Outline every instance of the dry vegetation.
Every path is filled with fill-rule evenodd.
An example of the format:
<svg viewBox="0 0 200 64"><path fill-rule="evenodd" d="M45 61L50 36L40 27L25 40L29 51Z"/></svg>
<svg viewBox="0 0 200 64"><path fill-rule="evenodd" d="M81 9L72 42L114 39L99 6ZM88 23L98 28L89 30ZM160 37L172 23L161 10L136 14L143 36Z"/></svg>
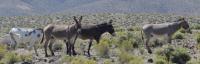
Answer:
<svg viewBox="0 0 200 64"><path fill-rule="evenodd" d="M42 48L40 45L41 49L39 51L39 57L34 56L34 54L30 54L30 52L26 55L21 55L15 52L6 50L2 45L0 48L0 63L4 64L11 63L18 63L22 62L35 63L51 63L80 64L136 64L147 64L151 63L158 64L168 64L175 63L182 64L186 63L191 64L199 64L200 62L200 21L199 17L190 16L186 16L186 18L189 22L193 32L193 34L189 34L184 32L184 30L180 30L175 35L174 33L172 44L167 43L161 38L151 41L151 46L153 50L153 54L148 54L141 39L141 32L140 34L141 29L140 27L145 24L150 23L158 23L171 22L181 16L176 15L164 14L163 14L116 14L106 13L102 14L96 14L84 15L82 24L86 25L89 24L98 24L103 22L107 22L109 19L113 19L116 22L113 22L117 35L116 37L113 37L107 33L103 35L101 40L99 44L98 44L94 41L91 52L92 56L91 57L87 57L87 55L85 55L84 51L86 51L88 47L88 41L86 41L78 39L76 43L76 49L79 54L80 55L74 56L69 56L64 53L65 49L65 44L60 41L54 45L54 50L57 52L55 57L51 57L45 58L44 56L44 52ZM45 26L50 23L59 24L69 24L73 23L72 20L72 16L74 15L49 15L45 16L27 16L5 17L0 17L0 35L2 36L6 34L10 29L12 27L24 27L37 28L41 28ZM34 53L33 50L32 53Z"/></svg>

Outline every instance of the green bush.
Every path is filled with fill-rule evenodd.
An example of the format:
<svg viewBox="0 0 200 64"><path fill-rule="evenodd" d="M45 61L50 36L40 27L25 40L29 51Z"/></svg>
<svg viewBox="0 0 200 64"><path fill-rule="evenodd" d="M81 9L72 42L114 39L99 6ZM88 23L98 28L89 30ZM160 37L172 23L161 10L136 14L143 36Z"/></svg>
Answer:
<svg viewBox="0 0 200 64"><path fill-rule="evenodd" d="M118 44L122 44L122 42L128 39L124 34L123 36L119 36L118 39Z"/></svg>
<svg viewBox="0 0 200 64"><path fill-rule="evenodd" d="M174 48L171 46L164 46L164 47L156 50L156 54L159 59L162 55L166 61L170 61L171 56L174 51Z"/></svg>
<svg viewBox="0 0 200 64"><path fill-rule="evenodd" d="M186 30L182 28L179 30L181 33L186 33Z"/></svg>
<svg viewBox="0 0 200 64"><path fill-rule="evenodd" d="M189 61L188 60L187 64L200 64L200 60L196 59L193 59Z"/></svg>
<svg viewBox="0 0 200 64"><path fill-rule="evenodd" d="M73 58L71 62L69 63L72 64L96 64L96 61L92 60L93 59L88 59L82 56L78 56L74 58Z"/></svg>
<svg viewBox="0 0 200 64"><path fill-rule="evenodd" d="M17 43L17 48L27 48L27 45L24 43L19 43L18 45Z"/></svg>
<svg viewBox="0 0 200 64"><path fill-rule="evenodd" d="M187 52L188 51L184 48L177 48L177 50L176 48L174 52L173 52L171 61L175 63L181 64L185 63L191 59L191 58Z"/></svg>
<svg viewBox="0 0 200 64"><path fill-rule="evenodd" d="M200 29L200 24L192 24L191 28L194 29Z"/></svg>
<svg viewBox="0 0 200 64"><path fill-rule="evenodd" d="M64 54L63 55L61 58L61 64L96 64L97 62L96 61L92 59L88 59L87 57L83 56L76 56L74 57Z"/></svg>
<svg viewBox="0 0 200 64"><path fill-rule="evenodd" d="M62 50L63 46L63 44L59 43L55 43L53 46L53 50L55 51Z"/></svg>
<svg viewBox="0 0 200 64"><path fill-rule="evenodd" d="M122 36L127 34L127 31L118 31L120 32L116 32L117 36Z"/></svg>
<svg viewBox="0 0 200 64"><path fill-rule="evenodd" d="M138 26L135 26L133 27L134 31L141 31L142 29L142 28Z"/></svg>
<svg viewBox="0 0 200 64"><path fill-rule="evenodd" d="M196 38L197 43L200 44L200 33L197 33Z"/></svg>
<svg viewBox="0 0 200 64"><path fill-rule="evenodd" d="M126 35L127 34L124 30L124 32L116 32L117 36L117 43L116 44L118 48L122 43L124 41L128 39Z"/></svg>
<svg viewBox="0 0 200 64"><path fill-rule="evenodd" d="M65 54L66 53L63 53L61 59L61 64L65 64L64 63L68 64L72 61L73 57L70 56Z"/></svg>
<svg viewBox="0 0 200 64"><path fill-rule="evenodd" d="M14 53L10 52L11 53L6 53L4 57L1 61L1 63L8 64L13 64L17 62L21 61L20 57L18 56Z"/></svg>
<svg viewBox="0 0 200 64"><path fill-rule="evenodd" d="M122 27L117 28L114 30L117 32L121 32L126 30Z"/></svg>
<svg viewBox="0 0 200 64"><path fill-rule="evenodd" d="M179 32L177 32L173 35L173 39L184 39L184 34L178 31Z"/></svg>
<svg viewBox="0 0 200 64"><path fill-rule="evenodd" d="M158 38L151 41L154 43L150 43L150 46L155 47L161 47L164 43L162 42L167 42L163 39L165 38Z"/></svg>
<svg viewBox="0 0 200 64"><path fill-rule="evenodd" d="M112 60L106 59L103 61L103 64L114 64L110 61Z"/></svg>
<svg viewBox="0 0 200 64"><path fill-rule="evenodd" d="M132 26L134 27L128 27L127 30L130 31L141 31L141 27L137 26Z"/></svg>
<svg viewBox="0 0 200 64"><path fill-rule="evenodd" d="M155 63L156 64L168 64L169 63L166 59L166 57L162 56L156 56Z"/></svg>
<svg viewBox="0 0 200 64"><path fill-rule="evenodd" d="M191 59L188 53L187 54L187 49L185 48L180 47L174 48L171 46L167 46L161 49L158 49L156 52L157 57L158 55L157 59L160 59L158 58L162 57L162 59L166 60L166 61L180 64L185 63Z"/></svg>
<svg viewBox="0 0 200 64"><path fill-rule="evenodd" d="M135 35L131 32L128 32L126 33L128 40L132 39Z"/></svg>
<svg viewBox="0 0 200 64"><path fill-rule="evenodd" d="M135 31L133 34L133 36L130 40L134 41L133 42L133 47L135 48L142 47L139 45L143 45L143 43L144 43L142 39L141 31Z"/></svg>
<svg viewBox="0 0 200 64"><path fill-rule="evenodd" d="M136 48L140 47L140 44L142 44L142 41L141 36L139 31L135 31L137 32L127 32L125 33L121 36L119 38L117 42L119 43L117 43L118 45L117 46L122 50L128 51L132 51L135 47Z"/></svg>
<svg viewBox="0 0 200 64"><path fill-rule="evenodd" d="M121 64L144 64L144 61L142 57L133 55L132 54L128 54L128 52L122 51L121 52L119 55L119 60Z"/></svg>
<svg viewBox="0 0 200 64"><path fill-rule="evenodd" d="M124 40L123 42L122 40L122 43L118 45L121 50L130 51L134 50L133 49L132 41L128 40Z"/></svg>
<svg viewBox="0 0 200 64"><path fill-rule="evenodd" d="M101 39L100 43L96 46L97 55L101 57L107 58L108 56L109 58L109 43L108 45L109 41L110 40L105 39Z"/></svg>
<svg viewBox="0 0 200 64"><path fill-rule="evenodd" d="M128 51L132 51L133 47L132 45L132 41L130 40L128 40L127 37L125 37L126 39L121 41L122 42L119 41L118 47L122 50Z"/></svg>
<svg viewBox="0 0 200 64"><path fill-rule="evenodd" d="M6 46L2 45L0 45L0 60L5 57L3 56L6 54L7 50L6 51Z"/></svg>
<svg viewBox="0 0 200 64"><path fill-rule="evenodd" d="M127 30L130 31L134 31L134 28L130 27L128 27Z"/></svg>
<svg viewBox="0 0 200 64"><path fill-rule="evenodd" d="M136 46L136 44L134 44L134 42L130 40L126 40L128 41L124 41L124 43L122 45L123 49L127 51L132 51L133 49L133 45Z"/></svg>
<svg viewBox="0 0 200 64"><path fill-rule="evenodd" d="M32 62L32 58L33 58L31 54L27 54L25 55L21 55L19 56L21 60L21 61L26 62Z"/></svg>
<svg viewBox="0 0 200 64"><path fill-rule="evenodd" d="M197 49L200 49L200 44L197 44Z"/></svg>
<svg viewBox="0 0 200 64"><path fill-rule="evenodd" d="M24 62L32 62L32 55L30 54L23 55L19 55L13 52L12 52L6 50L6 46L0 45L0 64L13 64L17 62L23 61Z"/></svg>

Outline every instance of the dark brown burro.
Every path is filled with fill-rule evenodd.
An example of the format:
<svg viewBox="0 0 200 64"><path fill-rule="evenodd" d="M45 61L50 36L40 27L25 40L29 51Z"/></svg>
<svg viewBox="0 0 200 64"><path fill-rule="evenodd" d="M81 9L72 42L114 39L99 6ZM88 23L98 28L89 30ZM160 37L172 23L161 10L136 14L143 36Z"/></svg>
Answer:
<svg viewBox="0 0 200 64"><path fill-rule="evenodd" d="M51 24L47 25L44 29L43 28L44 34L42 38L41 43L42 43L44 39L45 45L44 43L45 55L46 57L50 56L47 54L47 46L48 46L52 55L54 56L54 51L53 53L52 46L53 42L55 42L55 39L62 40L66 43L67 53L67 54L71 55L73 55L71 54L76 55L76 52L74 50L74 46L73 46L78 35L77 31L80 29L81 29L81 25L82 15L79 19L78 21L77 18L74 16L73 18L75 22L75 24L71 25L59 25ZM49 47L48 45L49 43Z"/></svg>
<svg viewBox="0 0 200 64"><path fill-rule="evenodd" d="M110 33L113 37L114 36L116 35L115 32L115 31L112 24L112 20L108 21L110 22L100 23L102 24L92 25L82 26L81 30L79 32L78 30L79 36L77 36L81 39L86 40L87 39L91 40L89 42L89 46L87 52L89 57L90 55L90 50L92 43L93 40L96 40L97 44L99 43L101 35L106 32Z"/></svg>

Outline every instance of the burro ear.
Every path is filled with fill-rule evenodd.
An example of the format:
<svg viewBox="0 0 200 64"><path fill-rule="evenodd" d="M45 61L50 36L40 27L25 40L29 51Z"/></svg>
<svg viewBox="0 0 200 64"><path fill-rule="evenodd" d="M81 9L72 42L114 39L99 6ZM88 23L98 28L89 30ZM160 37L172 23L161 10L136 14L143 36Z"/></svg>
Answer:
<svg viewBox="0 0 200 64"><path fill-rule="evenodd" d="M181 17L177 20L180 21L185 20L185 18L183 17Z"/></svg>
<svg viewBox="0 0 200 64"><path fill-rule="evenodd" d="M185 20L184 16L182 19L181 17L181 20Z"/></svg>
<svg viewBox="0 0 200 64"><path fill-rule="evenodd" d="M73 16L74 21L77 23L78 22L76 18L76 16Z"/></svg>
<svg viewBox="0 0 200 64"><path fill-rule="evenodd" d="M113 20L111 20L113 19L109 20L109 24L112 24Z"/></svg>
<svg viewBox="0 0 200 64"><path fill-rule="evenodd" d="M82 21L82 17L84 16L80 16L79 21L80 23Z"/></svg>

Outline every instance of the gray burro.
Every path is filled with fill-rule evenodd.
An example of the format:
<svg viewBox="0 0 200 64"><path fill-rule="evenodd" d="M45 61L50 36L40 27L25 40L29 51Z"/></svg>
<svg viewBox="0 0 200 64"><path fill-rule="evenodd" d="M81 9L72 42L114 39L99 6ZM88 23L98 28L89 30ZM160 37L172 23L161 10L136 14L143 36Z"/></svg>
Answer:
<svg viewBox="0 0 200 64"><path fill-rule="evenodd" d="M172 35L180 29L182 28L186 30L188 33L192 33L189 27L189 25L187 21L183 18L179 18L179 19L173 22L174 23L170 23L156 24L147 24L143 26L143 30L142 30L144 34L146 41L145 39L145 44L148 51L148 53L152 53L152 52L148 45L150 39L155 36L166 35L167 37L167 42L170 43L171 43L172 37ZM144 41L144 38L143 39Z"/></svg>
<svg viewBox="0 0 200 64"><path fill-rule="evenodd" d="M65 42L67 50L67 54L71 55L73 55L71 54L76 55L76 52L74 50L74 46L73 46L78 35L77 31L80 29L81 29L81 25L82 15L79 19L78 21L77 18L74 16L73 18L75 22L75 24L71 25L60 25L50 24L45 27L44 27L43 31L44 31L43 39L42 37L41 43L42 43L44 39L45 45L44 43L45 55L46 57L50 56L47 54L47 46L48 46L50 50L52 55L54 55L54 53L52 49L52 45L55 40L55 39L62 40ZM50 44L49 42L50 40ZM49 43L49 47L48 45Z"/></svg>

